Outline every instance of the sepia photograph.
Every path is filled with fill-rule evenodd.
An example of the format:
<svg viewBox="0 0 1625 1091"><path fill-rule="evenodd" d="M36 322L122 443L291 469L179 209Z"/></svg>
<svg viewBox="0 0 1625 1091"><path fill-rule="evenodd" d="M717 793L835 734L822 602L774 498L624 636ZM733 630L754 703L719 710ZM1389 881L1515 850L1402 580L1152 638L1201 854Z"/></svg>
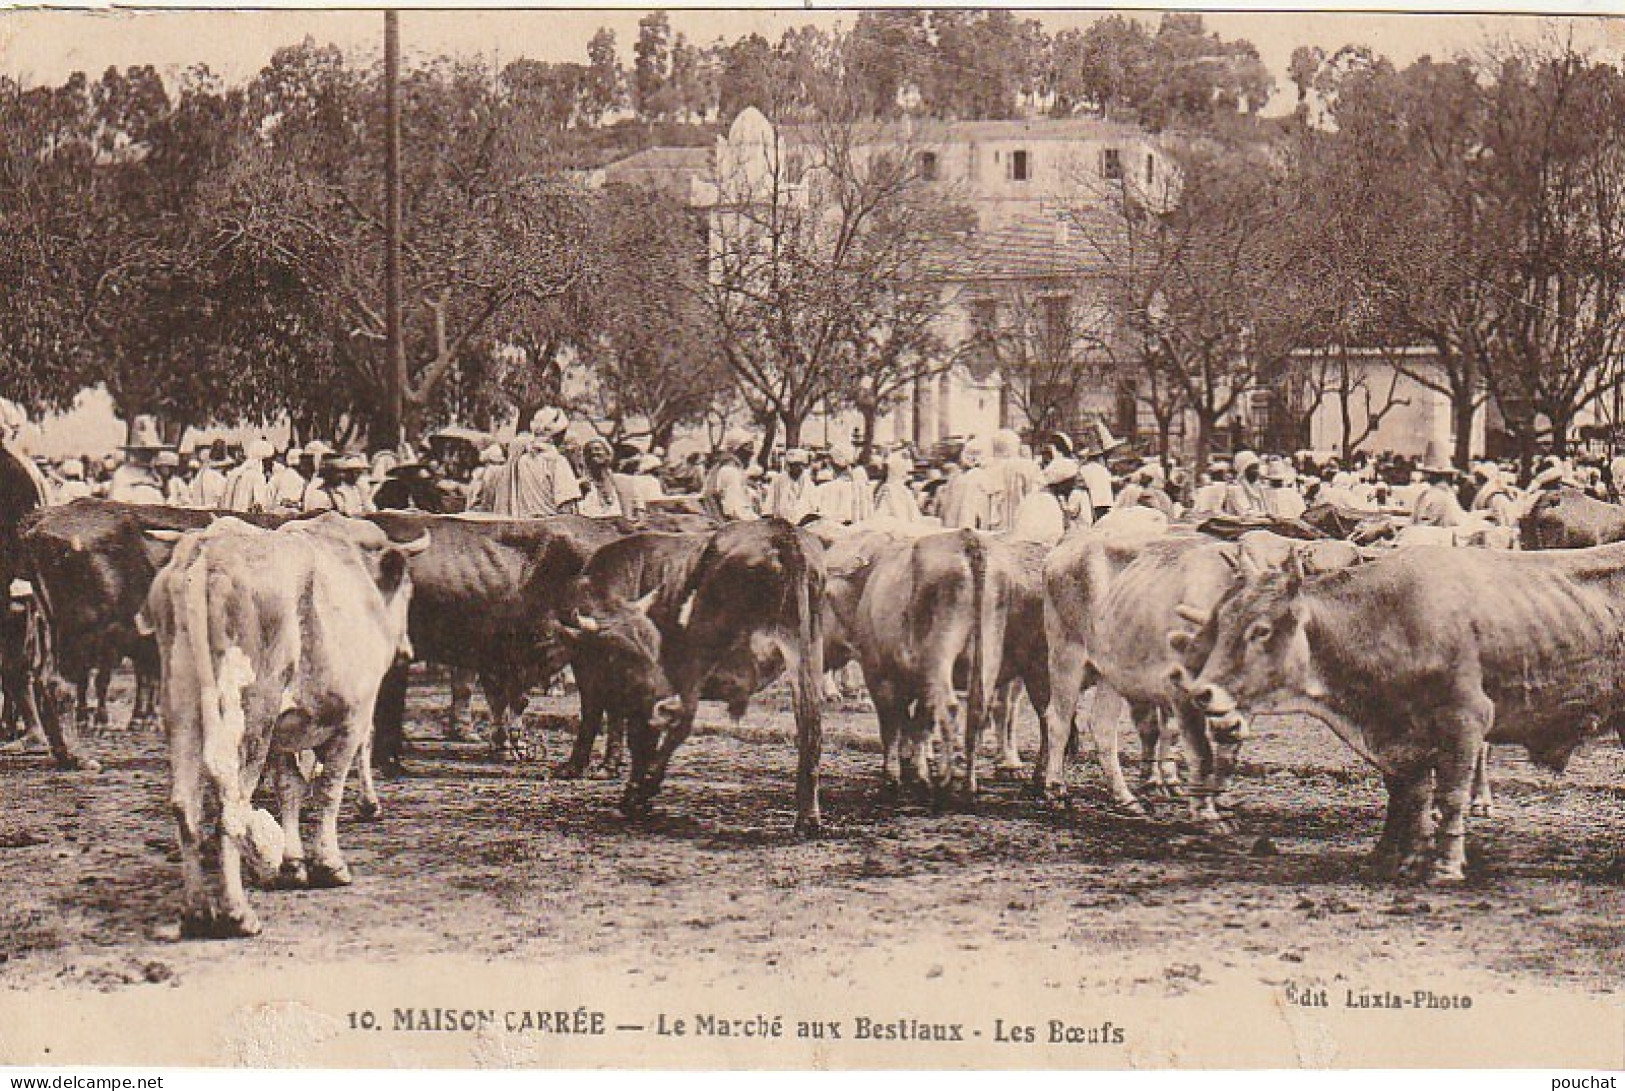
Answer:
<svg viewBox="0 0 1625 1091"><path fill-rule="evenodd" d="M0 11L0 808L0 1067L813 1070L1549 1069L1582 1074L1625 1066L1625 16L895 7Z"/></svg>

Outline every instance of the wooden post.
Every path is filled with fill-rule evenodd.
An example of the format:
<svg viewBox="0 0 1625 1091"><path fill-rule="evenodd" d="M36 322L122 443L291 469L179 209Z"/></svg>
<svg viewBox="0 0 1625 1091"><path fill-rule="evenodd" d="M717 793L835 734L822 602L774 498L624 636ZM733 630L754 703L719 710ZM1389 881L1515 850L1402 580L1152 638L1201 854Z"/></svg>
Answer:
<svg viewBox="0 0 1625 1091"><path fill-rule="evenodd" d="M386 209L386 268L385 272L386 344L384 435L380 437L381 443L397 447L404 442L405 404L407 373L401 307L401 262L402 236L401 217L399 56L399 19L397 10L385 10L386 151L385 158Z"/></svg>

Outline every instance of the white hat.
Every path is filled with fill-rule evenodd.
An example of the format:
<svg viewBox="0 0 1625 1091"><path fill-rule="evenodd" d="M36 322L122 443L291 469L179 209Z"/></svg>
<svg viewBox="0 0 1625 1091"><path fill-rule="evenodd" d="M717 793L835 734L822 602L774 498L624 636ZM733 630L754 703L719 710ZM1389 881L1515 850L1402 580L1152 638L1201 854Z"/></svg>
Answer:
<svg viewBox="0 0 1625 1091"><path fill-rule="evenodd" d="M784 455L784 461L786 464L795 463L806 465L810 463L810 453L805 448L799 447L788 448Z"/></svg>
<svg viewBox="0 0 1625 1091"><path fill-rule="evenodd" d="M246 457L251 460L256 459L266 459L274 457L275 450L269 441L262 437L255 439L248 444L246 452Z"/></svg>
<svg viewBox="0 0 1625 1091"><path fill-rule="evenodd" d="M300 445L293 445L288 448L285 457L290 462L295 461L303 457L305 451Z"/></svg>
<svg viewBox="0 0 1625 1091"><path fill-rule="evenodd" d="M536 411L530 422L530 430L534 435L548 439L565 430L569 424L568 415L561 409L549 406Z"/></svg>
<svg viewBox="0 0 1625 1091"><path fill-rule="evenodd" d="M850 444L838 441L830 445L828 453L831 463L839 467L851 466L855 459L855 453Z"/></svg>
<svg viewBox="0 0 1625 1091"><path fill-rule="evenodd" d="M25 411L16 403L8 399L0 398L0 426L9 431L17 430L27 423L27 417Z"/></svg>
<svg viewBox="0 0 1625 1091"><path fill-rule="evenodd" d="M1042 470L1042 478L1045 485L1050 486L1075 480L1080 472L1080 466L1076 460L1066 457L1058 457L1049 462Z"/></svg>
<svg viewBox="0 0 1625 1091"><path fill-rule="evenodd" d="M499 464L505 461L505 453L500 443L491 443L481 453L481 462L488 465Z"/></svg>
<svg viewBox="0 0 1625 1091"><path fill-rule="evenodd" d="M70 458L63 461L60 467L60 473L64 478L73 479L83 479L85 468L82 460L75 458Z"/></svg>
<svg viewBox="0 0 1625 1091"><path fill-rule="evenodd" d="M304 446L304 454L319 459L334 453L332 448L320 440L314 440Z"/></svg>
<svg viewBox="0 0 1625 1091"><path fill-rule="evenodd" d="M173 450L166 449L158 452L154 459L154 465L174 468L178 468L180 464L180 459L178 453Z"/></svg>
<svg viewBox="0 0 1625 1091"><path fill-rule="evenodd" d="M1019 434L1012 429L1005 428L995 432L991 442L992 456L996 458L1008 458L1015 457L1020 451L1021 443Z"/></svg>
<svg viewBox="0 0 1625 1091"><path fill-rule="evenodd" d="M1238 476L1242 474L1249 468L1260 465L1259 456L1250 450L1240 450L1232 458L1232 468Z"/></svg>
<svg viewBox="0 0 1625 1091"><path fill-rule="evenodd" d="M1140 467L1138 472L1149 481L1161 484L1165 481L1165 472L1160 461L1154 460L1148 460Z"/></svg>

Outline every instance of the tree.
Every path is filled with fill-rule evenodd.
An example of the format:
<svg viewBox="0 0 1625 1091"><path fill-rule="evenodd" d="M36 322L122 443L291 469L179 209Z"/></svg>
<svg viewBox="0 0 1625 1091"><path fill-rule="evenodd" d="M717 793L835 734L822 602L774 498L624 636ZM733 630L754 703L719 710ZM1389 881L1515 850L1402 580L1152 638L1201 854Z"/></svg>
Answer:
<svg viewBox="0 0 1625 1091"><path fill-rule="evenodd" d="M406 398L409 435L443 413L469 349L508 341L569 288L579 270L585 232L579 192L543 174L514 137L516 104L498 95L479 68L440 60L410 73L403 80L405 207L406 330L410 372ZM309 44L279 51L249 89L255 108L251 133L229 173L229 183L214 218L215 229L240 260L264 262L296 279L352 344L333 361L348 372L370 423L382 406L381 213L373 169L381 122L379 73L349 70Z"/></svg>
<svg viewBox="0 0 1625 1091"><path fill-rule="evenodd" d="M1620 354L1625 345L1625 78L1612 66L1590 62L1565 46L1503 53L1490 90L1492 100L1479 174L1485 219L1497 226L1497 290L1491 299L1485 357L1487 385L1512 422L1526 460L1532 455L1542 418L1553 450L1565 452L1575 416L1621 384Z"/></svg>
<svg viewBox="0 0 1625 1091"><path fill-rule="evenodd" d="M582 287L591 313L578 351L593 379L579 407L609 425L612 439L622 439L638 420L654 446L669 447L678 425L700 423L711 404L728 400L732 379L712 341L701 293L703 247L687 209L655 191L608 191L593 201L594 260Z"/></svg>
<svg viewBox="0 0 1625 1091"><path fill-rule="evenodd" d="M855 367L870 367L882 353L897 350L897 367L916 356L916 334L893 339L919 325L914 313L922 297L903 290L916 281L953 210L916 187L917 154L903 143L860 138L855 109L814 123L782 127L760 146L736 148L716 163L714 184L720 199L712 220L712 251L702 295L724 357L749 407L791 446L800 442L802 424L815 409L835 397ZM826 88L819 96L834 108L839 95Z"/></svg>
<svg viewBox="0 0 1625 1091"><path fill-rule="evenodd" d="M1005 287L998 295L993 325L979 334L991 345L1011 399L1026 419L1028 430L1035 435L1070 429L1084 395L1116 372L1114 316L1101 302L1099 287L1081 279L1049 284L1018 283Z"/></svg>
<svg viewBox="0 0 1625 1091"><path fill-rule="evenodd" d="M640 121L646 122L663 120L671 115L669 85L671 80L672 44L669 18L664 11L654 11L639 19L639 34L634 46L634 64L632 86L632 104Z"/></svg>
<svg viewBox="0 0 1625 1091"><path fill-rule="evenodd" d="M906 90L917 90L921 76L921 63L929 49L925 13L918 9L862 10L844 44L844 63L864 115L887 118L896 116L902 111L902 98Z"/></svg>
<svg viewBox="0 0 1625 1091"><path fill-rule="evenodd" d="M581 105L582 120L591 128L601 124L604 117L620 108L625 103L624 74L618 57L614 32L600 27L589 41L587 74Z"/></svg>
<svg viewBox="0 0 1625 1091"><path fill-rule="evenodd" d="M1087 29L1069 28L1056 36L1052 49L1054 92L1053 111L1059 116L1066 116L1084 106L1104 115L1118 105L1137 106L1149 99L1151 92L1152 43L1144 22L1130 15L1114 14L1091 23Z"/></svg>
<svg viewBox="0 0 1625 1091"><path fill-rule="evenodd" d="M1080 215L1074 218L1099 259L1112 298L1119 301L1130 339L1144 351L1143 370L1164 405L1181 405L1196 419L1198 464L1206 464L1221 422L1234 421L1243 398L1267 376L1280 373L1321 314L1313 261L1316 242L1306 223L1305 206L1278 149L1203 140L1175 148L1177 191L1149 204L1169 211L1157 212L1123 186L1116 214L1106 217Z"/></svg>

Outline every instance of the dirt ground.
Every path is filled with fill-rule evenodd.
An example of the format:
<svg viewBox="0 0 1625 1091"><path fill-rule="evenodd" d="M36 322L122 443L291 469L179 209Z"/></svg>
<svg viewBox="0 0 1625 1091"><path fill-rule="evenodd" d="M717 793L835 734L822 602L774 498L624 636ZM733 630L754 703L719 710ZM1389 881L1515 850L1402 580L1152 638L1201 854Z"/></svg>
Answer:
<svg viewBox="0 0 1625 1091"><path fill-rule="evenodd" d="M1618 990L1625 966L1625 891L1617 865L1625 822L1625 758L1616 746L1592 743L1557 780L1503 749L1491 759L1500 813L1470 828L1474 879L1463 889L1401 888L1363 878L1362 861L1381 828L1380 781L1327 730L1309 723L1260 722L1233 796L1244 834L1221 846L1174 825L1111 818L1092 754L1072 766L1076 809L1058 815L1021 796L1015 782L991 782L978 813L940 816L880 802L872 716L832 712L823 767L827 836L809 844L791 839L793 743L783 706L769 699L737 729L709 705L647 824L629 826L616 811L617 784L544 780L537 768L493 765L476 745L438 740L444 686L413 688L410 776L382 785L386 820L340 826L357 885L329 893L250 892L267 931L250 943L182 943L171 939L180 885L161 736L112 730L93 743L108 767L98 775L55 772L42 755L0 756L0 986L118 990L179 983L196 974L351 960L385 961L439 955L544 963L553 957L597 957L653 979L699 955L719 980L815 961L837 979L865 952L930 935L948 956L985 960L1011 945L1039 942L1066 955L1056 972L1126 993L1194 989L1219 968L1273 983L1298 973L1343 977L1351 966L1374 978L1429 966L1471 976L1477 989L1510 993L1539 984L1592 994ZM128 718L129 681L115 684L115 725ZM548 736L549 758L562 757L568 738L558 729ZM543 712L568 713L574 701L549 699Z"/></svg>

